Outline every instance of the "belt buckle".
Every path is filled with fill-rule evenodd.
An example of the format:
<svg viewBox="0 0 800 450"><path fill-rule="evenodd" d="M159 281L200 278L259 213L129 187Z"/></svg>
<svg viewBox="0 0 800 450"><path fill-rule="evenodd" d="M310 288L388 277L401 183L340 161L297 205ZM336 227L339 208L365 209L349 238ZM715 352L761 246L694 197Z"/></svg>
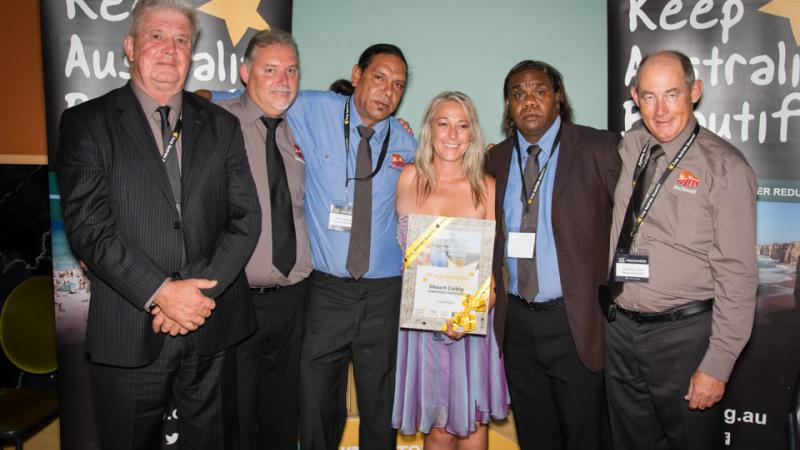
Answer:
<svg viewBox="0 0 800 450"><path fill-rule="evenodd" d="M250 287L250 292L253 293L261 295L276 291L280 289L280 285L276 285L274 286L268 286Z"/></svg>
<svg viewBox="0 0 800 450"><path fill-rule="evenodd" d="M530 306L532 310L536 311L540 311L547 312L563 306L563 297L557 298L542 302L530 302Z"/></svg>

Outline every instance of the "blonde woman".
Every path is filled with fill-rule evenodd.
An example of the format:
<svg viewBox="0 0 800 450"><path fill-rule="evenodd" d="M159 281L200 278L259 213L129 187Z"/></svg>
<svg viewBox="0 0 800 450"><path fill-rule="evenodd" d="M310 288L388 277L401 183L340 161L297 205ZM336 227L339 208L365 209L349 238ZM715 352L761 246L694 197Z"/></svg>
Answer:
<svg viewBox="0 0 800 450"><path fill-rule="evenodd" d="M487 449L487 424L492 419L501 419L507 417L509 400L502 362L490 323L487 336L464 335L449 327L446 333L401 329L399 335L394 405L392 425L404 434L425 433L425 450L450 449ZM483 219L495 219L495 180L484 172L484 142L475 107L470 98L459 92L444 92L433 99L426 112L420 135L420 143L414 163L407 165L399 178L397 192L398 235L402 246L406 244L407 215L418 214Z"/></svg>

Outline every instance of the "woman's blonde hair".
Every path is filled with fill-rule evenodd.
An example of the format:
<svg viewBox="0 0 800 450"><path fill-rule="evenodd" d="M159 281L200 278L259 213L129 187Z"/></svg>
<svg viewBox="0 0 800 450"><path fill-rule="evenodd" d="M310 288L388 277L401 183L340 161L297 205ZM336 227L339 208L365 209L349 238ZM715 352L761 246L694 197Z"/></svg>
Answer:
<svg viewBox="0 0 800 450"><path fill-rule="evenodd" d="M433 166L434 149L432 143L433 114L438 106L443 103L449 101L458 103L466 113L470 126L470 141L467 146L463 159L463 169L471 188L473 203L476 207L484 202L486 194L484 179L485 173L484 164L485 152L483 135L474 103L466 94L456 91L447 91L439 94L431 101L425 113L420 133L419 144L415 159L416 174L415 178L418 205L423 203L437 187L436 175Z"/></svg>

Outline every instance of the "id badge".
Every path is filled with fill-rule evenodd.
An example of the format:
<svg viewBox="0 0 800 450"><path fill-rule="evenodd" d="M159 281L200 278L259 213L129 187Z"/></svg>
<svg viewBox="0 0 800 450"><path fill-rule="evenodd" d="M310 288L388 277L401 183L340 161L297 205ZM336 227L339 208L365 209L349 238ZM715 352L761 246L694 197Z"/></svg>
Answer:
<svg viewBox="0 0 800 450"><path fill-rule="evenodd" d="M511 258L532 259L534 255L535 239L536 233L524 232L509 232L508 235L507 256Z"/></svg>
<svg viewBox="0 0 800 450"><path fill-rule="evenodd" d="M330 207L330 211L328 229L338 231L350 231L351 229L353 213L353 205L348 203L333 203Z"/></svg>
<svg viewBox="0 0 800 450"><path fill-rule="evenodd" d="M620 252L615 255L615 266L614 280L618 282L649 282L650 274L649 255L645 253L624 253Z"/></svg>

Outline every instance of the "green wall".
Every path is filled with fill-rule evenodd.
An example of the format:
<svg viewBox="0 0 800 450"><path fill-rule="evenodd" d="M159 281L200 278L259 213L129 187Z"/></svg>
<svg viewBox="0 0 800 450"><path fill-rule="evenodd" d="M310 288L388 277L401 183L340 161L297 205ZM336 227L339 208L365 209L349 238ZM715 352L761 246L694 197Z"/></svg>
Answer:
<svg viewBox="0 0 800 450"><path fill-rule="evenodd" d="M462 90L476 102L487 141L498 142L502 136L500 125L502 114L502 83L508 70L522 59L540 59L557 67L564 75L567 92L574 106L578 123L604 128L607 124L607 33L605 0L460 0L294 0L293 33L300 47L302 72L301 85L302 89L326 89L335 78L349 78L352 66L366 47L377 42L395 43L403 50L409 62L411 77L398 114L418 129L427 103L438 93L445 90Z"/></svg>

